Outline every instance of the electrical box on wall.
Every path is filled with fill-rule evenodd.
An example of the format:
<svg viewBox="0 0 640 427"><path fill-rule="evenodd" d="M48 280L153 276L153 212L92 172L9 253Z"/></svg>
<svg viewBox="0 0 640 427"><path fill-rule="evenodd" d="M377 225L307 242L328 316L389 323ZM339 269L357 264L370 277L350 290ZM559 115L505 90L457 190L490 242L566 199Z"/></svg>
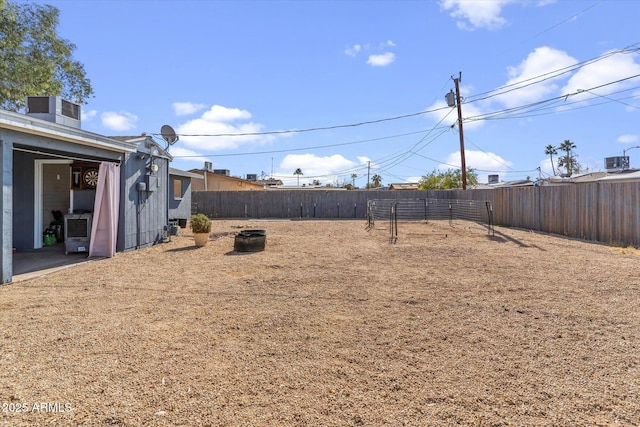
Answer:
<svg viewBox="0 0 640 427"><path fill-rule="evenodd" d="M146 176L147 180L147 191L152 192L158 189L159 187L159 183L158 178L156 175L150 174Z"/></svg>

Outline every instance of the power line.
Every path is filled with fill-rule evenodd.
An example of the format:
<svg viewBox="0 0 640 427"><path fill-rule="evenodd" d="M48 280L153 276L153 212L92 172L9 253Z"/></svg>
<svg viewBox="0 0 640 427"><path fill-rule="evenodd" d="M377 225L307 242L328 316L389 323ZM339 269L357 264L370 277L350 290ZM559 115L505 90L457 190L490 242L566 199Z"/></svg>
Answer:
<svg viewBox="0 0 640 427"><path fill-rule="evenodd" d="M336 129L354 127L391 121L418 116L446 109L448 107L443 107L435 109L402 115L392 117L360 122L356 123L301 129L295 129L275 131L258 132L238 133L203 134L179 134L179 136L196 137L227 137L250 136L275 135L280 134L303 133L324 130L332 130ZM161 135L156 133L152 133L149 135Z"/></svg>
<svg viewBox="0 0 640 427"><path fill-rule="evenodd" d="M634 43L624 48L606 53L597 57L593 58L565 67L558 69L536 76L507 85L502 86L491 90L466 97L464 103L470 103L484 100L501 95L558 77L564 74L571 72L575 70L602 60L617 54L627 54L637 52L640 48L636 47L640 43Z"/></svg>
<svg viewBox="0 0 640 427"><path fill-rule="evenodd" d="M469 96L464 99L463 103L471 103L480 101L504 94L555 78L584 66L601 60L616 54L621 53L627 54L639 51L637 42L625 48L610 52L595 58L524 80L507 85L485 92ZM323 130L330 130L355 127L392 121L433 113L450 108L446 106L428 110L385 118L354 123L301 129L294 129L274 131L256 132L234 133L202 134L179 134L179 136L192 137L228 137L255 136L276 135L313 132ZM160 134L154 133L146 133L153 136L161 136Z"/></svg>
<svg viewBox="0 0 640 427"><path fill-rule="evenodd" d="M571 21L580 15L603 2L605 0L599 0L589 6L561 21L532 36L531 36L529 40L535 38L552 30L567 22Z"/></svg>
<svg viewBox="0 0 640 427"><path fill-rule="evenodd" d="M184 158L217 157L227 157L251 155L255 155L279 153L286 152L297 151L314 150L318 149L359 144L363 143L372 142L390 139L413 135L422 133L428 130L420 130L418 131L410 132L402 134L392 135L383 137L360 140L341 143L312 146L275 150L271 150L252 152L237 153L217 154L189 155L175 155L174 158Z"/></svg>
<svg viewBox="0 0 640 427"><path fill-rule="evenodd" d="M492 116L508 114L514 112L525 110L529 108L537 106L556 101L565 100L572 96L578 95L585 91L591 91L614 84L640 77L640 74L630 76L587 89L576 90L575 92L558 96L544 100L520 106L505 109L470 117L465 118L465 121L473 121L486 120L492 118Z"/></svg>

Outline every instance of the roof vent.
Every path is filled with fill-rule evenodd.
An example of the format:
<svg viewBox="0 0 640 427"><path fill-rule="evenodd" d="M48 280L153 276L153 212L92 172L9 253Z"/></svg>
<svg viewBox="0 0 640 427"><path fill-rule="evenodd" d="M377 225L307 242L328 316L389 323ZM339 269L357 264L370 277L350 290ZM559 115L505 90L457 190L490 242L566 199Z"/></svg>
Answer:
<svg viewBox="0 0 640 427"><path fill-rule="evenodd" d="M60 124L79 129L81 124L80 117L80 105L67 101L57 96L29 96L26 100L27 110L26 115L54 123Z"/></svg>

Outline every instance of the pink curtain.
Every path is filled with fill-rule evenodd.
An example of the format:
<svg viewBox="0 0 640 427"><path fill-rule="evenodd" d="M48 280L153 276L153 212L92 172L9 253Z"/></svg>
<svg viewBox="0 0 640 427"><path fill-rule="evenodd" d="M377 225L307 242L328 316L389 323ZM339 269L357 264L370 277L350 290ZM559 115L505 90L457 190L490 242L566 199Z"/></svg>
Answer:
<svg viewBox="0 0 640 427"><path fill-rule="evenodd" d="M113 257L116 252L116 246L118 226L120 190L120 176L119 165L108 162L102 162L99 167L99 173L93 214L91 235L89 249L89 257Z"/></svg>

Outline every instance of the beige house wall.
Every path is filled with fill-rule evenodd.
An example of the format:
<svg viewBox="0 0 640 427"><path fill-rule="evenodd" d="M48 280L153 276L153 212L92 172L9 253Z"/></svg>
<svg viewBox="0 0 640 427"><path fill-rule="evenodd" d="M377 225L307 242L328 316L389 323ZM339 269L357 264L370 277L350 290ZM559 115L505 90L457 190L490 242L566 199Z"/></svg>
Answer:
<svg viewBox="0 0 640 427"><path fill-rule="evenodd" d="M259 184L239 178L207 172L199 170L191 170L190 172L203 175L204 180L196 179L192 180L192 191L248 191L263 190L264 186Z"/></svg>

